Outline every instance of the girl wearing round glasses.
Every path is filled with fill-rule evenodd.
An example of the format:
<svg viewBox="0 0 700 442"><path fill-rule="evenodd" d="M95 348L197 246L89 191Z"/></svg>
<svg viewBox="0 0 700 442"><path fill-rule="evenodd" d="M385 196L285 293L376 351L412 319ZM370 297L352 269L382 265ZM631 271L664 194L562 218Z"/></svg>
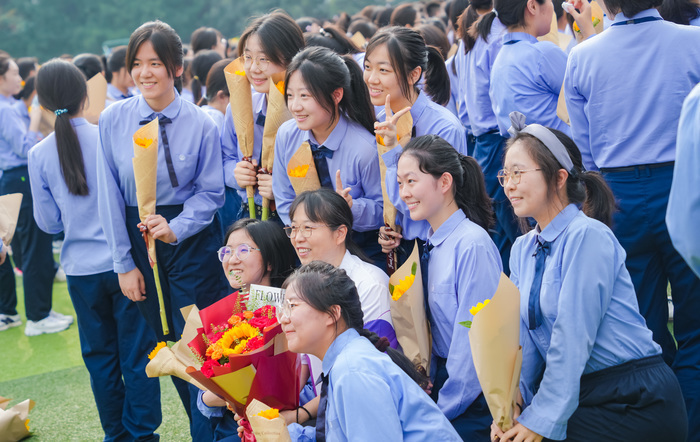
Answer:
<svg viewBox="0 0 700 442"><path fill-rule="evenodd" d="M678 381L661 356L661 352L638 309L637 299L625 262L625 253L609 227L615 207L613 194L599 173L584 171L580 152L572 140L562 132L534 124L525 126L525 116L513 116L513 136L507 146L504 169L499 175L517 216L534 218L538 223L535 229L517 239L512 249L510 277L520 290L521 342L523 349L520 404L522 411L514 428L504 434L495 425L491 434L505 440L540 440L544 437L557 440L684 441L687 434L686 412Z"/></svg>
<svg viewBox="0 0 700 442"><path fill-rule="evenodd" d="M255 202L259 219L263 196L275 200L272 190L272 177L268 174L257 174L261 156L264 124L267 111L267 96L270 86L269 76L285 70L296 53L304 48L304 38L301 30L291 17L281 10L277 10L253 20L243 33L238 44L238 52L243 61L246 75L253 89L253 115L255 126L253 155L251 161L243 160L244 156L239 147L230 105L227 106L221 137L223 155L225 182L227 189L227 195L236 191L244 203L235 218L245 217L249 212L247 205L246 186L257 186L255 194ZM227 200L236 200L233 196L227 196ZM235 221L229 218L225 223Z"/></svg>
<svg viewBox="0 0 700 442"><path fill-rule="evenodd" d="M398 351L381 345L376 335L365 329L364 309L354 281L343 270L328 264L316 261L301 267L284 283L287 308L283 309L280 321L291 351L310 354L323 361L323 371L319 409L315 427L302 427L294 422L288 426L292 440L394 440L417 441L430 440L459 441L460 439L444 416L417 383L420 377L410 362Z"/></svg>

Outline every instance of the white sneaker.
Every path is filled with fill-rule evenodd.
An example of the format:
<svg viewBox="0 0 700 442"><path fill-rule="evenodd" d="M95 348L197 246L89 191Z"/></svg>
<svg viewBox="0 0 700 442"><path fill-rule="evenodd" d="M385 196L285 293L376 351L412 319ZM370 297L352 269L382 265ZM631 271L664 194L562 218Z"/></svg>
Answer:
<svg viewBox="0 0 700 442"><path fill-rule="evenodd" d="M75 321L74 320L73 316L69 315L65 315L52 310L51 309L49 316L59 321L68 323L69 325L73 323Z"/></svg>
<svg viewBox="0 0 700 442"><path fill-rule="evenodd" d="M35 336L47 333L56 333L68 329L70 324L47 315L47 317L39 321L34 321L28 320L25 329L25 336Z"/></svg>
<svg viewBox="0 0 700 442"><path fill-rule="evenodd" d="M0 314L0 331L3 331L13 327L16 327L22 324L19 314L15 315L10 315Z"/></svg>
<svg viewBox="0 0 700 442"><path fill-rule="evenodd" d="M55 275L55 276L54 280L58 282L66 282L67 278L62 266L59 266L59 267Z"/></svg>

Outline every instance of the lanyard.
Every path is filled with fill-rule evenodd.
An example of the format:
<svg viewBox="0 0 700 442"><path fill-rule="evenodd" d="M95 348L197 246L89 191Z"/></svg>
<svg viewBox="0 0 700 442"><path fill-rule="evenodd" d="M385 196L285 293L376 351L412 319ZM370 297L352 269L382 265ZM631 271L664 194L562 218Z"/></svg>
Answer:
<svg viewBox="0 0 700 442"><path fill-rule="evenodd" d="M634 19L613 23L611 26L619 26L635 24L660 20L663 18L659 17L649 16L651 17L646 17Z"/></svg>

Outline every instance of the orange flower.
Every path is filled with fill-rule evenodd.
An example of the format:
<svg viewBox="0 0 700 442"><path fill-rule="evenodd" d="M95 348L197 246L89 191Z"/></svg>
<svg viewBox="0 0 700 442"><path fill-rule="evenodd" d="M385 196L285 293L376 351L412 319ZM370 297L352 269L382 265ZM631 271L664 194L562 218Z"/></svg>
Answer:
<svg viewBox="0 0 700 442"><path fill-rule="evenodd" d="M261 411L257 416L260 416L270 420L280 417L279 410L274 408L269 408L271 409Z"/></svg>
<svg viewBox="0 0 700 442"><path fill-rule="evenodd" d="M148 355L149 360L152 360L162 348L166 347L166 343L162 341L160 342L159 342L152 352Z"/></svg>
<svg viewBox="0 0 700 442"><path fill-rule="evenodd" d="M377 134L376 137L377 143L382 146L385 146L385 144L381 135Z"/></svg>
<svg viewBox="0 0 700 442"><path fill-rule="evenodd" d="M246 319L250 319L254 317L254 313L250 311L245 311L243 314L245 318Z"/></svg>
<svg viewBox="0 0 700 442"><path fill-rule="evenodd" d="M138 137L135 141L136 144L144 149L150 147L153 141L153 139L139 138Z"/></svg>
<svg viewBox="0 0 700 442"><path fill-rule="evenodd" d="M241 322L241 318L237 315L233 315L228 319L228 323L233 326L234 326L240 323Z"/></svg>
<svg viewBox="0 0 700 442"><path fill-rule="evenodd" d="M26 419L24 423L27 430L28 431L30 431L29 425L29 421L31 420L27 419Z"/></svg>
<svg viewBox="0 0 700 442"><path fill-rule="evenodd" d="M308 165L303 165L295 168L290 168L288 171L288 175L291 177L297 177L302 178L306 176L308 172L310 166Z"/></svg>
<svg viewBox="0 0 700 442"><path fill-rule="evenodd" d="M284 90L285 84L284 86L284 81L280 81L276 83L277 90L278 89L283 96L284 94Z"/></svg>

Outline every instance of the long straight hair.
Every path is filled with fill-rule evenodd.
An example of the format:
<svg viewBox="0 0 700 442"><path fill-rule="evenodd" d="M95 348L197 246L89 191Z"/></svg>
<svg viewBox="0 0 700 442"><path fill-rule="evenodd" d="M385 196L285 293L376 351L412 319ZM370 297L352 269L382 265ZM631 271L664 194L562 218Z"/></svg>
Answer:
<svg viewBox="0 0 700 442"><path fill-rule="evenodd" d="M67 111L57 114L54 129L60 167L65 183L70 193L74 195L85 196L89 194L82 151L77 134L71 124L70 119L80 112L87 96L86 80L83 73L75 65L63 60L55 59L43 64L36 76L36 88L39 102L43 108L53 112L64 109Z"/></svg>

